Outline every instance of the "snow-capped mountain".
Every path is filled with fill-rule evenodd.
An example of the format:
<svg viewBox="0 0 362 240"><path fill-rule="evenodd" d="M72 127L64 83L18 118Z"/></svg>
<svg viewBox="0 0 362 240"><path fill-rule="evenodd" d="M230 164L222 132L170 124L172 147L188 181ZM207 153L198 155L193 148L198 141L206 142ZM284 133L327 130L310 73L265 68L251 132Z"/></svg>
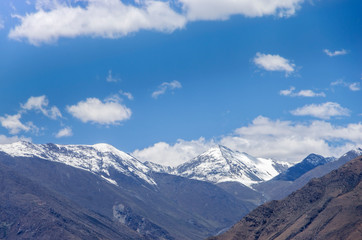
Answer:
<svg viewBox="0 0 362 240"><path fill-rule="evenodd" d="M146 174L151 170L149 168L135 158L107 144L83 145L69 145L47 144L35 144L24 141L13 143L0 145L0 152L4 152L13 157L36 157L47 160L61 163L88 171L101 176L103 178L113 184L117 185L117 183L112 177L111 171L116 171L128 176L133 176L143 180L152 185L156 185L155 181Z"/></svg>
<svg viewBox="0 0 362 240"><path fill-rule="evenodd" d="M188 162L181 165L176 168L173 173L185 177L214 183L229 182L239 182L249 187L253 184L271 179L283 171L285 171L290 165L287 163L279 163L271 159L260 158L256 158L247 154L232 150L224 146L219 145L219 146L212 148Z"/></svg>

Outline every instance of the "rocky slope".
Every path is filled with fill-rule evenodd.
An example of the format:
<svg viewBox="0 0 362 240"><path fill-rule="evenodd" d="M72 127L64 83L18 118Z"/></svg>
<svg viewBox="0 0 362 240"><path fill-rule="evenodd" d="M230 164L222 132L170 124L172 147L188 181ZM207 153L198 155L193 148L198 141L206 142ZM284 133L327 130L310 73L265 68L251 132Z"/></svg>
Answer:
<svg viewBox="0 0 362 240"><path fill-rule="evenodd" d="M362 239L362 155L321 178L312 180L305 186L301 189L293 193L283 200L269 202L257 208L245 217L224 234L209 239L216 240L239 239L304 239Z"/></svg>

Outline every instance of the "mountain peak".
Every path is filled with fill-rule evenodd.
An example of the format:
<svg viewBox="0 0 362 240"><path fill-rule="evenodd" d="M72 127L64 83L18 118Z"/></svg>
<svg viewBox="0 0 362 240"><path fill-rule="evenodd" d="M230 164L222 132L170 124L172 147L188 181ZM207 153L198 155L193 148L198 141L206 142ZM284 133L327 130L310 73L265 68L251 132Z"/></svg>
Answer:
<svg viewBox="0 0 362 240"><path fill-rule="evenodd" d="M312 153L313 154L309 154L303 161L309 162L311 164L316 166L320 164L320 162L324 160L325 158L323 156Z"/></svg>
<svg viewBox="0 0 362 240"><path fill-rule="evenodd" d="M96 149L101 152L122 152L113 146L109 144L105 143L96 143L98 144L90 145L90 146Z"/></svg>
<svg viewBox="0 0 362 240"><path fill-rule="evenodd" d="M362 148L358 147L358 148L351 150L359 156L360 155L362 155Z"/></svg>
<svg viewBox="0 0 362 240"><path fill-rule="evenodd" d="M276 168L277 163L270 159L256 158L245 153L234 151L222 145L217 146L212 148L191 160L177 167L175 173L182 176L194 179L216 183L233 181L234 182L239 182L245 185L250 186L255 183L270 179L278 174L280 172Z"/></svg>
<svg viewBox="0 0 362 240"><path fill-rule="evenodd" d="M318 155L314 153L310 154L300 162L291 167L274 178L276 180L289 181L293 181L300 177L307 172L317 167L318 166L323 165L329 162L336 160L334 157L330 157L326 158L320 155Z"/></svg>

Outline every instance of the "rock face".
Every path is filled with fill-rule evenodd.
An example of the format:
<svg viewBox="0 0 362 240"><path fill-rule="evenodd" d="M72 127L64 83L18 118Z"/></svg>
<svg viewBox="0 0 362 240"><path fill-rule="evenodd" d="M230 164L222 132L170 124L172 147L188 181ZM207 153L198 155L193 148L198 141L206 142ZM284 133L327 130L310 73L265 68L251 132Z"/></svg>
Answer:
<svg viewBox="0 0 362 240"><path fill-rule="evenodd" d="M269 202L257 208L245 217L224 234L209 239L216 240L241 239L298 239L302 240L307 239L362 239L362 155L321 178L311 180L307 185L282 200Z"/></svg>

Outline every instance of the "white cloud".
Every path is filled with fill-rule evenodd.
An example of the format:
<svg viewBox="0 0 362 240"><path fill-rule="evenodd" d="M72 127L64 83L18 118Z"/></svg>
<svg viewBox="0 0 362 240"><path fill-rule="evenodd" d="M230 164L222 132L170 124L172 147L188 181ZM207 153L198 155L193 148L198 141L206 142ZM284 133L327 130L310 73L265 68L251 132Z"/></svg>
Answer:
<svg viewBox="0 0 362 240"><path fill-rule="evenodd" d="M4 135L0 135L0 144L8 144L16 142L23 140L23 141L27 141L31 142L31 139L30 138L20 137L16 136L8 137Z"/></svg>
<svg viewBox="0 0 362 240"><path fill-rule="evenodd" d="M221 144L228 146L233 149L244 151L255 156L270 157L280 160L293 162L300 161L310 153L314 153L321 154L325 156L339 156L349 150L362 145L362 123L349 124L346 126L339 126L323 121L314 121L310 123L297 123L289 121L272 120L262 116L258 116L250 125L236 129L233 135L224 137L220 140Z"/></svg>
<svg viewBox="0 0 362 240"><path fill-rule="evenodd" d="M271 1L261 0L173 0L169 1L157 0L136 0L132 1L118 0L37 0L35 7L36 11L22 16L16 15L12 16L20 19L20 24L13 28L9 34L10 38L19 40L26 39L32 44L37 45L44 43L50 43L56 41L62 37L72 38L81 36L85 36L109 38L118 38L142 30L153 30L163 32L170 32L184 27L188 21L205 20L225 20L234 15L242 15L248 17L260 17L273 15L280 17L287 17L293 15L301 6L304 0L275 0Z"/></svg>
<svg viewBox="0 0 362 240"><path fill-rule="evenodd" d="M356 82L349 84L349 89L352 91L359 91L360 89L360 83L359 82Z"/></svg>
<svg viewBox="0 0 362 240"><path fill-rule="evenodd" d="M42 43L50 43L55 41L62 37L72 38L80 36L87 36L109 38L118 38L142 30L154 30L164 32L171 32L177 29L184 27L186 23L185 17L171 9L169 2L157 1L141 1L139 6L128 5L119 0L84 0L86 7L82 7L79 5L72 6L66 2L57 3L43 6L38 4L38 11L24 16L14 16L19 18L21 23L11 30L9 34L9 38L18 40L27 39L31 44L38 45Z"/></svg>
<svg viewBox="0 0 362 240"><path fill-rule="evenodd" d="M129 100L133 100L134 99L133 95L129 92L125 92L122 90L120 90L119 93L123 96L127 97Z"/></svg>
<svg viewBox="0 0 362 240"><path fill-rule="evenodd" d="M178 0L183 4L183 8L189 20L224 20L228 19L231 15L235 15L239 14L248 17L260 17L268 15L277 15L280 17L287 17L295 14L296 10L298 10L303 2L303 0L275 0L271 1L259 0L244 0L240 1L230 0Z"/></svg>
<svg viewBox="0 0 362 240"><path fill-rule="evenodd" d="M73 135L72 129L70 127L66 127L60 130L59 131L55 136L56 136L56 138L68 137Z"/></svg>
<svg viewBox="0 0 362 240"><path fill-rule="evenodd" d="M345 82L344 80L340 79L331 83L332 86L338 86L338 85L342 86L347 87L352 91L359 91L360 89L360 82L352 82L354 83Z"/></svg>
<svg viewBox="0 0 362 240"><path fill-rule="evenodd" d="M165 94L167 90L172 90L180 88L182 88L182 87L181 83L175 80L171 82L164 82L159 86L157 90L152 93L152 97L156 99L161 95Z"/></svg>
<svg viewBox="0 0 362 240"><path fill-rule="evenodd" d="M150 161L161 164L171 166L175 166L183 163L193 158L217 144L221 144L238 151L245 152L257 157L273 158L277 160L292 162L300 161L311 153L320 154L326 156L335 156L337 157L354 148L362 146L362 123L354 123L343 126L333 125L328 122L319 120L306 123L289 121L273 120L262 116L258 116L248 125L237 129L231 134L227 136L222 136L217 140L212 140L208 141L203 138L191 141L179 140L173 145L164 142L160 142L141 150L137 150L132 154L142 161Z"/></svg>
<svg viewBox="0 0 362 240"><path fill-rule="evenodd" d="M116 82L120 81L120 79L115 77L112 75L112 71L110 70L109 69L108 75L106 79L107 82Z"/></svg>
<svg viewBox="0 0 362 240"><path fill-rule="evenodd" d="M337 56L340 55L345 55L349 52L348 51L344 49L340 50L331 51L327 49L325 49L323 50L325 54L331 57Z"/></svg>
<svg viewBox="0 0 362 240"><path fill-rule="evenodd" d="M33 96L29 98L25 104L21 105L22 109L25 110L34 110L42 112L44 115L52 119L57 119L58 117L62 117L62 116L59 110L56 106L53 106L49 109L47 109L49 102L46 96L45 95L41 95L43 96L33 97Z"/></svg>
<svg viewBox="0 0 362 240"><path fill-rule="evenodd" d="M83 122L89 122L96 123L104 125L114 124L118 124L122 121L128 120L131 117L132 111L124 105L120 103L120 101L116 98L107 99L103 102L96 98L88 98L84 101L79 101L76 105L68 106L67 107L68 112Z"/></svg>
<svg viewBox="0 0 362 240"><path fill-rule="evenodd" d="M17 134L21 131L23 131L27 132L31 130L35 130L37 129L33 124L32 122L27 122L29 123L24 124L20 121L21 117L21 115L19 112L18 114L12 115L7 115L6 113L5 117L0 117L0 122L3 127L9 130L10 134Z"/></svg>
<svg viewBox="0 0 362 240"><path fill-rule="evenodd" d="M60 0L36 0L35 4L35 8L38 10L48 10L55 9L61 5ZM70 3L68 0L68 4Z"/></svg>
<svg viewBox="0 0 362 240"><path fill-rule="evenodd" d="M254 62L258 67L268 71L283 71L287 74L291 73L295 71L295 64L291 63L289 60L282 57L278 55L264 54L258 52L254 58L253 60Z"/></svg>
<svg viewBox="0 0 362 240"><path fill-rule="evenodd" d="M163 142L159 142L147 148L140 150L136 150L131 154L142 161L149 161L154 162L160 164L171 166L176 166L189 160L207 150L216 144L211 141L207 141L203 138L199 138L198 140L187 141L180 139L175 144L171 145L167 143Z"/></svg>
<svg viewBox="0 0 362 240"><path fill-rule="evenodd" d="M337 103L333 102L325 102L327 103L319 104L314 104L306 105L300 108L294 109L296 110L291 111L292 114L298 116L311 116L322 119L330 119L331 117L342 116L349 116L350 110L346 108L344 108Z"/></svg>
<svg viewBox="0 0 362 240"><path fill-rule="evenodd" d="M297 97L324 97L326 96L324 92L317 93L311 90L300 90L299 92L295 92L295 87L290 87L290 89L281 90L280 93L280 95L286 96Z"/></svg>

